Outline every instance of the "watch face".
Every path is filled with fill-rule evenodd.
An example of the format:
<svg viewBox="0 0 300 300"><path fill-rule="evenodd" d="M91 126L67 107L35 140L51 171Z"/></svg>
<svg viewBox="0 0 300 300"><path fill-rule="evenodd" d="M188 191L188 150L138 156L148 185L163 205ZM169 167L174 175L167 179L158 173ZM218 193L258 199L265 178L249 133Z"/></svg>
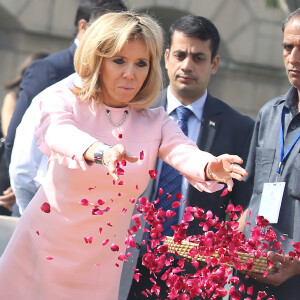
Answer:
<svg viewBox="0 0 300 300"><path fill-rule="evenodd" d="M99 164L103 164L103 152L95 151L94 153L94 157L95 163Z"/></svg>
<svg viewBox="0 0 300 300"><path fill-rule="evenodd" d="M96 148L95 152L94 153L94 157L95 163L100 164L104 165L103 164L103 160L104 152L113 146L106 145L101 143L102 144L99 144Z"/></svg>

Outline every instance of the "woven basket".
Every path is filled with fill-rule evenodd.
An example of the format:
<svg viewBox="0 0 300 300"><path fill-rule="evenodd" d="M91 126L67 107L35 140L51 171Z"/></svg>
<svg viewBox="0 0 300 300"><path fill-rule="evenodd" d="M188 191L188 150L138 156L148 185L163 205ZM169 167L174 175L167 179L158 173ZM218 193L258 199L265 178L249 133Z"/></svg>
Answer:
<svg viewBox="0 0 300 300"><path fill-rule="evenodd" d="M186 241L185 240L181 241L181 244L174 242L174 238L167 235L164 244L168 245L168 253L178 254L178 255L186 258L193 259L198 260L196 261L206 262L207 256L202 256L198 254L194 257L190 256L189 253L193 248L199 246L195 243ZM268 268L267 261L266 257L254 258L254 255L246 253L237 252L238 257L238 261L243 264L247 264L250 258L253 262L253 269L250 271L263 274L267 269L269 273L274 273L276 267ZM234 268L235 266L233 262L228 262L223 264ZM220 256L216 253L210 257L220 258Z"/></svg>

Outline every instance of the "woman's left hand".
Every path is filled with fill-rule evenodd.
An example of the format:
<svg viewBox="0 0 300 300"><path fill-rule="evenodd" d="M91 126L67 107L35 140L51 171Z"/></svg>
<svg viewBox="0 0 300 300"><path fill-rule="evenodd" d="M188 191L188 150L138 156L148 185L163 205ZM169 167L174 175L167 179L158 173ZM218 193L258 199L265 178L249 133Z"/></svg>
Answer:
<svg viewBox="0 0 300 300"><path fill-rule="evenodd" d="M228 191L232 191L233 185L232 177L237 180L242 181L243 180L243 176L247 176L248 174L245 169L242 168L239 164L243 164L243 160L239 156L235 155L224 154L219 156L214 160L208 163L206 169L206 174L208 179L212 179L216 181L226 183L228 187Z"/></svg>

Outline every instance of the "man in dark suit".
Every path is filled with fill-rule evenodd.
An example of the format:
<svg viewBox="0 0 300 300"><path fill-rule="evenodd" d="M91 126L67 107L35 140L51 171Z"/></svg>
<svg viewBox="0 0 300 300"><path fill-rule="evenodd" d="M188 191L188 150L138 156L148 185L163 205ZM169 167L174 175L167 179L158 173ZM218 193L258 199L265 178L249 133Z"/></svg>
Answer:
<svg viewBox="0 0 300 300"><path fill-rule="evenodd" d="M76 37L69 48L53 54L43 59L34 62L27 68L20 85L20 92L18 96L18 100L8 129L8 133L5 142L5 149L8 166L10 163L12 150L14 142L16 130L21 121L24 114L34 97L46 88L63 79L75 72L73 62L74 54L79 42L86 30L91 17L95 18L101 15L106 11L119 11L127 9L122 0L81 0L77 9L75 20ZM13 211L13 215L19 215L16 205ZM14 196L13 191L11 191L11 196Z"/></svg>
<svg viewBox="0 0 300 300"><path fill-rule="evenodd" d="M165 64L170 82L169 86L161 92L155 103L155 107L164 106L171 118L178 122L178 117L176 111L177 107L182 106L192 111L187 123L188 129L188 135L201 149L209 152L216 156L226 153L239 155L246 162L250 142L254 125L254 121L250 118L241 114L222 101L210 95L206 90L211 77L217 72L221 57L217 54L220 41L218 30L210 20L199 16L185 16L172 23L169 33L169 46L165 52ZM181 219L186 205L199 207L210 211L221 220L225 219L226 215L225 211L230 200L235 205L241 204L244 208L249 202L252 187L243 182L236 181L232 192L222 197L220 196L222 191L210 194L198 191L184 179L179 189L186 201L179 212L179 222ZM139 256L137 267L142 275L139 283L133 280L128 299L157 299L156 295L147 298L140 293L147 288L151 289L153 284L149 279L149 272L141 264L141 255ZM156 180L152 180L151 185L148 186L146 193L151 200L156 199L158 190L166 178L161 178L159 174L163 164L158 160L157 169L159 173ZM189 226L186 234L190 235L203 233L196 218ZM160 282L161 288L161 299L167 298L165 282Z"/></svg>

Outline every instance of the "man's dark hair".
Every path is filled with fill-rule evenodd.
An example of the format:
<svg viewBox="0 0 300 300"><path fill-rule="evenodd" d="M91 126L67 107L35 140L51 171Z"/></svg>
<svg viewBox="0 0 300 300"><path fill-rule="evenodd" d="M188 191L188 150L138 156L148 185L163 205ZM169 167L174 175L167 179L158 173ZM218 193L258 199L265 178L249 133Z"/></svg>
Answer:
<svg viewBox="0 0 300 300"><path fill-rule="evenodd" d="M175 21L171 26L169 30L169 47L171 47L174 31L182 32L185 35L189 37L194 37L204 41L210 40L211 42L210 48L212 53L211 59L213 59L217 54L220 42L220 36L218 31L214 24L208 19L204 17L200 16L187 15L180 18Z"/></svg>
<svg viewBox="0 0 300 300"><path fill-rule="evenodd" d="M91 15L94 11L98 11L99 15L110 11L123 11L127 10L127 8L125 4L124 4L122 0L81 0L77 9L75 20L75 26L77 29L78 22L80 19L84 19L88 22L90 21Z"/></svg>
<svg viewBox="0 0 300 300"><path fill-rule="evenodd" d="M286 27L288 22L295 17L298 18L300 18L300 8L298 8L298 9L289 14L289 15L282 24L282 29L283 33Z"/></svg>

